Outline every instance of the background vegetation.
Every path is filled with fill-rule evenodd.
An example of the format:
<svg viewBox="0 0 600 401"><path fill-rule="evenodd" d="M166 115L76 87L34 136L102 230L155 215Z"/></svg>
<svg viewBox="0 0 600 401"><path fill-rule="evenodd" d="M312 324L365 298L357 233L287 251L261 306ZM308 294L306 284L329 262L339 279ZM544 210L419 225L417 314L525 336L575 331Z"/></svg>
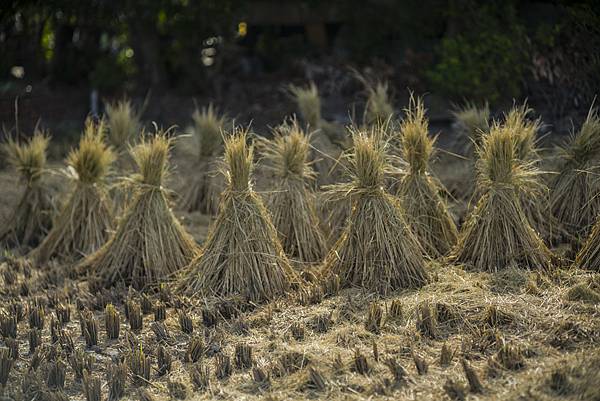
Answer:
<svg viewBox="0 0 600 401"><path fill-rule="evenodd" d="M189 94L211 89L214 81L239 77L241 73L287 74L294 60L305 59L326 64L360 67L381 64L391 68L398 87L411 87L437 93L453 101L466 99L496 102L521 97L540 97L555 114L565 114L574 107L587 107L600 85L600 6L592 0L585 1L379 0L333 0L329 5L332 17L323 17L327 38L326 46L315 46L308 38L307 27L324 3L315 0L293 1L307 12L306 24L285 24L265 17L259 24L245 23L247 17L269 9L270 0L259 2L236 0L85 0L14 0L5 2L0 11L0 90L5 96L23 81L96 88L104 95L129 91L176 91Z"/></svg>

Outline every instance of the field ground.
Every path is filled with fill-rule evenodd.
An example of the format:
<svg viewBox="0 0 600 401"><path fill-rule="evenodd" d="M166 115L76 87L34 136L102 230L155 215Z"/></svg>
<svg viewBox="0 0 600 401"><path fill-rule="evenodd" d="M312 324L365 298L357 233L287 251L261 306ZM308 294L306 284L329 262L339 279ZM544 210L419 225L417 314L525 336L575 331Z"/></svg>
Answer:
<svg viewBox="0 0 600 401"><path fill-rule="evenodd" d="M66 304L72 317L62 328L72 338L75 347L94 357L92 375L102 380L102 400L109 396L105 373L110 361L128 356L141 345L151 364L150 383L129 377L123 399L140 399L140 387L157 399L289 399L399 399L422 400L458 399L505 400L600 400L600 274L568 269L568 264L547 275L513 268L496 274L470 272L460 267L433 262L428 265L433 281L420 290L401 291L382 297L355 289L336 290L335 285L325 288L313 283L304 291L262 306L250 307L234 300L184 299L166 290L149 297L153 307L162 302L166 305L165 333L152 312L144 315L142 329L134 332L125 318L124 301L128 296L138 304L141 296L118 289L90 295L84 283L58 266L28 268L21 260L7 259L2 265L1 300L7 310L16 301L26 310L36 297L45 305L45 322L38 354L30 354L27 313L18 325L19 358L13 367L2 399L56 400L63 392L48 389L46 381L54 372L53 355L66 363L64 392L69 399L84 400L82 381L75 379L67 340L52 344L51 321L56 319L56 305ZM16 202L20 192L14 173L0 172L2 215ZM98 326L98 344L88 347L81 332L79 307L91 310ZM176 212L197 241L203 241L210 219L206 216ZM120 313L120 339L107 339L104 306L113 302ZM159 344L164 347L173 359L170 373L158 376L157 359ZM190 371L200 371L209 368L208 388L202 389L190 379ZM181 330L177 311L186 310L193 323L193 335ZM197 363L189 362L188 348L191 339L202 339ZM55 175L49 178L55 192L61 187L62 178ZM465 202L454 202L453 210L458 213L466 209ZM469 386L465 370L478 376L480 389L473 377ZM31 370L32 359L42 356L38 370ZM569 247L557 247L557 254L564 255ZM460 180L453 184L440 174L445 184L461 186ZM439 171L456 169L441 165ZM174 176L173 186L180 185Z"/></svg>

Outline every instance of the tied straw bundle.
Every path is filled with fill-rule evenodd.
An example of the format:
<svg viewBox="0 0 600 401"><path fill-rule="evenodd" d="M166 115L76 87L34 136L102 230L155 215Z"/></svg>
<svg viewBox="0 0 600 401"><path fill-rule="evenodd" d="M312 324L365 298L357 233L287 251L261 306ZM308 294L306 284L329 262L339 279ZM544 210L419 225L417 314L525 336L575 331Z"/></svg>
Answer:
<svg viewBox="0 0 600 401"><path fill-rule="evenodd" d="M254 166L253 159L253 147L247 143L247 131L237 127L230 137L225 138L225 174L227 186L221 197L221 203L217 217L210 229L207 238L199 255L186 267L178 281L178 289L189 295L200 293L207 295L228 296L241 296L252 302L264 302L283 294L295 283L299 283L299 277L292 268L284 252L277 236L277 232L261 199L254 191L251 184L251 177Z"/></svg>
<svg viewBox="0 0 600 401"><path fill-rule="evenodd" d="M600 118L596 109L592 107L589 112L579 132L571 135L570 141L559 148L559 157L562 161L562 165L551 186L550 206L552 213L568 236L577 239L584 237L600 213L600 180L598 176L598 165L600 161Z"/></svg>
<svg viewBox="0 0 600 401"><path fill-rule="evenodd" d="M38 263L46 263L49 259L56 257L63 260L74 261L99 249L106 241L108 237L108 231L112 225L112 208L105 184L105 179L111 164L114 160L114 154L104 141L104 122L100 121L97 125L89 118L86 123L84 132L80 140L78 148L71 150L67 158L68 172L75 183L74 187L54 223L53 227L39 247L34 250L32 256Z"/></svg>
<svg viewBox="0 0 600 401"><path fill-rule="evenodd" d="M404 207L406 218L413 232L424 248L428 256L436 258L447 253L456 242L457 238L457 229L453 219L449 213L446 205L440 194L444 190L441 183L429 173L429 162L433 154L435 139L430 138L428 134L428 124L422 99L416 98L411 94L409 106L406 110L406 116L400 126L400 147L403 158L408 164L407 170L403 172L398 183L397 193L401 200Z"/></svg>
<svg viewBox="0 0 600 401"><path fill-rule="evenodd" d="M309 184L316 177L308 160L308 156L310 149L310 137L299 127L298 122L294 119L289 122L285 122L274 130L274 136L272 140L260 139L259 144L267 167L274 176L275 184L267 198L267 207L270 212L274 226L277 230L284 250L289 257L302 263L314 264L321 261L326 251L326 244L325 237L322 231L315 203L315 196Z"/></svg>
<svg viewBox="0 0 600 401"><path fill-rule="evenodd" d="M133 178L134 196L118 222L118 226L105 245L81 262L80 268L89 269L95 276L92 285L112 286L118 282L139 289L154 285L188 264L198 251L194 241L179 223L169 206L166 194L167 190L162 186L168 171L168 158L172 140L168 138L166 132L158 131L152 138L143 140L131 150L131 154L140 172Z"/></svg>
<svg viewBox="0 0 600 401"><path fill-rule="evenodd" d="M219 114L212 104L200 110L196 108L192 116L193 122L191 129L193 138L196 142L197 156L195 168L197 172L193 175L192 180L186 184L186 189L180 203L181 209L190 212L199 211L205 214L216 214L218 210L219 198L223 188L222 181L216 175L214 171L217 167L217 155L222 151L223 143L222 133L228 118Z"/></svg>
<svg viewBox="0 0 600 401"><path fill-rule="evenodd" d="M477 162L478 180L478 190L481 195L475 207L471 212L459 236L458 242L450 254L450 259L456 262L468 264L478 270L487 271L497 271L512 266L547 270L551 268L552 254L537 234L531 227L521 206L520 193L525 191L527 196L533 196L541 191L539 179L539 172L533 164L524 162L518 159L516 152L514 131L505 125L494 123L489 134L484 137L482 144L477 150L479 157Z"/></svg>
<svg viewBox="0 0 600 401"><path fill-rule="evenodd" d="M422 248L406 222L405 213L399 201L384 190L386 174L392 171L387 152L387 144L383 139L381 130L372 127L368 131L353 129L352 133L354 148L348 155L351 179L349 183L339 184L328 187L328 196L333 199L346 197L352 204L352 210L341 236L325 259L322 273L326 277L330 275L338 275L343 286L357 286L384 294L396 289L422 287L428 280Z"/></svg>
<svg viewBox="0 0 600 401"><path fill-rule="evenodd" d="M25 186L25 189L21 198L4 225L5 229L0 232L0 244L10 247L21 247L36 246L43 238L51 227L53 206L46 188L42 182L46 167L46 153L49 142L49 136L41 130L36 128L32 137L25 141L19 141L10 137L2 146L2 150L8 162L20 175Z"/></svg>

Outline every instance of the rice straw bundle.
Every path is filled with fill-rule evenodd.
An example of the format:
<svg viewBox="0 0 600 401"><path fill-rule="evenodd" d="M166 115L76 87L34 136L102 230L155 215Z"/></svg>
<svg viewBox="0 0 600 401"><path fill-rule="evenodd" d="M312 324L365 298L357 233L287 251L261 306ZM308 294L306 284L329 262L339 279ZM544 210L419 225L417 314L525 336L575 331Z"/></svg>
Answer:
<svg viewBox="0 0 600 401"><path fill-rule="evenodd" d="M36 128L33 136L25 142L20 142L10 137L2 146L7 161L21 176L25 184L25 191L9 218L4 224L5 229L0 232L0 243L9 247L18 246L36 246L43 238L52 225L52 216L53 206L42 180L46 166L46 153L49 142L49 136L44 132Z"/></svg>
<svg viewBox="0 0 600 401"><path fill-rule="evenodd" d="M452 113L454 120L452 127L455 132L456 142L456 146L461 148L461 153L466 154L473 153L474 147L481 144L482 136L489 132L490 126L490 109L487 103L480 107L467 102L464 106L456 108Z"/></svg>
<svg viewBox="0 0 600 401"><path fill-rule="evenodd" d="M214 294L219 296L240 295L253 302L259 302L269 300L286 292L292 283L298 279L287 258L277 237L277 232L260 198L252 189L251 180L253 168L253 147L247 144L247 132L237 127L230 137L225 138L225 158L227 187L222 195L219 212L210 230L201 252L184 271L178 282L178 289L190 295L200 292L205 295Z"/></svg>
<svg viewBox="0 0 600 401"><path fill-rule="evenodd" d="M342 139L338 129L326 121L321 118L321 101L316 84L312 83L306 88L291 85L289 90L297 106L301 116L308 130L313 130L312 146L313 150L310 156L314 168L317 173L317 182L318 186L329 184L335 181L339 173L336 168L337 160L341 154L341 150L333 141L334 138Z"/></svg>
<svg viewBox="0 0 600 401"><path fill-rule="evenodd" d="M583 246L576 255L575 261L575 265L579 268L591 270L598 272L600 272L600 218L598 218L592 229L590 234Z"/></svg>
<svg viewBox="0 0 600 401"><path fill-rule="evenodd" d="M193 176L192 181L186 184L186 189L180 203L182 209L189 212L199 211L205 214L216 214L218 210L219 196L223 189L222 181L214 174L217 167L217 154L221 152L223 145L222 132L227 120L226 116L222 115L210 104L200 110L196 109L192 116L193 121L192 134L197 143L197 151L196 172Z"/></svg>
<svg viewBox="0 0 600 401"><path fill-rule="evenodd" d="M112 209L105 184L105 179L111 163L115 160L112 150L104 143L104 129L103 120L97 125L91 120L87 120L84 133L80 140L78 149L71 150L67 158L68 171L75 182L75 186L54 223L53 227L39 247L34 250L31 256L39 263L45 263L51 258L56 257L66 260L72 261L96 251L106 242L112 222Z"/></svg>
<svg viewBox="0 0 600 401"><path fill-rule="evenodd" d="M541 119L530 120L526 117L533 111L524 104L521 106L514 106L506 116L505 123L506 129L512 132L515 149L516 158L524 163L530 163L536 167L540 164L540 159L536 145L537 141L536 135L541 125ZM540 179L538 185L539 190L534 192L523 191L519 191L521 206L532 228L543 238L550 239L553 234L553 219L550 212L548 195L550 194L547 187Z"/></svg>
<svg viewBox="0 0 600 401"><path fill-rule="evenodd" d="M284 250L289 257L304 263L315 263L321 261L326 251L325 237L321 229L315 202L315 196L308 184L316 177L308 160L308 156L310 149L310 137L299 127L298 122L294 119L289 122L285 122L274 130L274 136L272 140L261 139L259 143L268 169L274 174L276 180L271 192L267 198L267 205Z"/></svg>
<svg viewBox="0 0 600 401"><path fill-rule="evenodd" d="M323 275L337 274L343 286L358 286L384 294L399 288L419 287L425 284L428 280L422 248L406 222L404 212L400 203L396 198L385 191L384 187L386 176L392 169L387 153L387 143L382 140L382 132L370 127L370 132L353 130L354 149L349 158L351 173L351 182L329 186L329 194L332 198L349 197L352 204L352 211L342 235L326 257L323 268Z"/></svg>
<svg viewBox="0 0 600 401"><path fill-rule="evenodd" d="M528 192L527 197L540 192L539 173L535 166L518 159L514 144L515 139L513 130L506 126L494 123L489 134L484 137L481 146L477 148L479 158L477 162L478 182L478 191L482 194L475 207L471 212L459 236L458 242L449 258L455 262L469 264L478 270L489 271L497 271L512 266L536 269L550 269L552 256L550 251L529 224L521 206L519 193Z"/></svg>
<svg viewBox="0 0 600 401"><path fill-rule="evenodd" d="M395 113L393 106L388 94L388 82L378 82L375 84L371 84L366 81L364 81L368 95L364 116L364 124L368 125L385 123L393 118Z"/></svg>
<svg viewBox="0 0 600 401"><path fill-rule="evenodd" d="M567 234L576 238L585 235L600 213L600 182L597 169L600 162L600 119L596 109L591 108L578 134L572 134L569 143L559 148L559 156L563 162L559 172L553 181L550 202L552 213Z"/></svg>
<svg viewBox="0 0 600 401"><path fill-rule="evenodd" d="M322 122L321 111L321 100L316 86L312 81L309 86L305 88L292 85L290 85L289 89L292 96L295 101L301 116L306 125L314 129L320 128Z"/></svg>
<svg viewBox="0 0 600 401"><path fill-rule="evenodd" d="M139 114L134 108L129 99L125 99L106 105L106 110L109 134L108 137L110 144L119 152L124 152L137 138L141 129L141 123Z"/></svg>
<svg viewBox="0 0 600 401"><path fill-rule="evenodd" d="M457 229L453 219L450 215L446 205L440 194L443 189L441 183L429 173L429 161L434 151L434 140L428 136L428 124L422 99L411 96L405 117L400 126L400 143L402 156L408 164L408 169L402 175L398 185L397 193L401 200L406 214L406 218L413 232L421 243L429 257L436 258L447 253L455 243L457 239Z"/></svg>
<svg viewBox="0 0 600 401"><path fill-rule="evenodd" d="M155 284L189 263L198 251L195 242L185 231L171 211L166 195L167 190L162 185L167 174L168 159L171 142L164 133L159 131L153 138L143 140L130 152L140 172L134 178L135 197L127 206L118 222L117 228L104 246L81 262L80 267L87 269L96 274L100 285L110 286L120 282L138 289Z"/></svg>

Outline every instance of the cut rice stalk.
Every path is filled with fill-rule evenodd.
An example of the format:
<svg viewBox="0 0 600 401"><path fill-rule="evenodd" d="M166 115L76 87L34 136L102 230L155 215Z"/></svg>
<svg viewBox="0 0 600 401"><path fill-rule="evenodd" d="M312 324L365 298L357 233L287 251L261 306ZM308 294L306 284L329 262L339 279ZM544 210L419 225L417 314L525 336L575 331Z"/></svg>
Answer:
<svg viewBox="0 0 600 401"><path fill-rule="evenodd" d="M5 229L0 232L0 244L10 247L31 246L36 246L43 238L52 225L52 218L53 206L49 195L43 181L43 177L46 167L46 153L50 138L44 131L37 128L31 138L23 142L10 138L1 146L9 164L20 174L25 185L25 190L20 200L4 225Z"/></svg>
<svg viewBox="0 0 600 401"><path fill-rule="evenodd" d="M239 295L253 302L263 302L284 294L292 284L299 283L299 277L292 268L277 237L277 232L260 198L252 188L251 179L253 167L253 148L247 142L247 130L236 128L233 134L225 139L225 158L227 187L223 193L218 215L211 228L200 254L186 267L178 281L178 289L189 295L197 294L224 296Z"/></svg>
<svg viewBox="0 0 600 401"><path fill-rule="evenodd" d="M134 178L135 195L119 220L117 228L104 246L81 262L80 268L89 269L98 281L92 280L93 285L111 286L120 283L140 289L157 284L190 262L197 252L197 245L176 219L168 203L166 190L162 185L167 174L168 158L171 142L166 133L159 131L153 138L144 140L132 150L132 156L138 167L139 173Z"/></svg>
<svg viewBox="0 0 600 401"><path fill-rule="evenodd" d="M530 225L519 201L519 193L527 191L529 197L540 191L539 172L533 164L520 161L517 157L514 144L515 139L513 129L495 122L489 134L484 137L482 145L478 149L479 159L477 163L478 177L478 188L481 196L475 207L471 212L459 236L460 237L449 258L455 262L468 264L478 270L489 271L497 271L512 266L547 270L551 268L552 254Z"/></svg>
<svg viewBox="0 0 600 401"><path fill-rule="evenodd" d="M351 173L351 182L329 187L329 195L332 199L349 198L352 203L352 211L342 235L326 258L323 267L323 276L338 275L343 286L357 286L384 294L399 288L422 287L428 280L422 248L406 222L404 211L399 201L383 189L386 176L392 169L387 152L387 145L382 138L383 133L374 127L369 131L353 130L354 150L348 155Z"/></svg>
<svg viewBox="0 0 600 401"><path fill-rule="evenodd" d="M70 194L54 224L52 229L38 248L33 251L31 255L38 263L45 263L51 258L56 257L66 261L74 261L99 249L108 240L108 232L112 224L112 209L105 185L105 179L111 163L115 160L112 150L104 143L104 132L102 120L97 126L91 119L86 122L85 130L77 149L71 150L67 158L68 168L67 172L75 183L74 189Z"/></svg>
<svg viewBox="0 0 600 401"><path fill-rule="evenodd" d="M311 137L300 128L296 120L292 118L291 122L285 122L274 130L274 136L272 140L260 139L259 144L266 162L266 166L275 177L275 185L267 196L267 205L272 217L273 224L277 230L284 250L289 257L302 263L310 264L320 262L325 254L326 250L325 237L317 213L314 194L310 188L309 184L316 176L308 160Z"/></svg>

